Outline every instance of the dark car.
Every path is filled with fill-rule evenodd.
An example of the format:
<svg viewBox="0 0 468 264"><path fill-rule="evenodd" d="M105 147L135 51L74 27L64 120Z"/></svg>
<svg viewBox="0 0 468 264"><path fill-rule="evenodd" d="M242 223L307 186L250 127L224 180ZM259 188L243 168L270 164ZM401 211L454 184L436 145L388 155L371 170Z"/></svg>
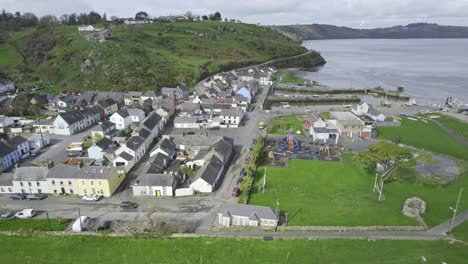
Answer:
<svg viewBox="0 0 468 264"><path fill-rule="evenodd" d="M2 218L6 219L10 218L14 216L14 213L10 211L5 211L7 212L3 212L0 216Z"/></svg>
<svg viewBox="0 0 468 264"><path fill-rule="evenodd" d="M96 229L99 230L106 230L110 228L110 221L104 220L102 220L99 224L98 228Z"/></svg>
<svg viewBox="0 0 468 264"><path fill-rule="evenodd" d="M240 177L244 177L246 175L246 171L245 168L242 168L240 171Z"/></svg>
<svg viewBox="0 0 468 264"><path fill-rule="evenodd" d="M44 194L27 194L25 198L25 199L30 200L41 200L46 198L47 196Z"/></svg>
<svg viewBox="0 0 468 264"><path fill-rule="evenodd" d="M190 132L186 132L186 135L195 135L196 133L192 131L188 131Z"/></svg>
<svg viewBox="0 0 468 264"><path fill-rule="evenodd" d="M11 200L23 200L27 197L23 194L18 193L16 194L11 194L10 197Z"/></svg>
<svg viewBox="0 0 468 264"><path fill-rule="evenodd" d="M120 207L125 209L132 208L137 208L138 206L138 204L134 202L128 201L123 201L122 203L121 201Z"/></svg>

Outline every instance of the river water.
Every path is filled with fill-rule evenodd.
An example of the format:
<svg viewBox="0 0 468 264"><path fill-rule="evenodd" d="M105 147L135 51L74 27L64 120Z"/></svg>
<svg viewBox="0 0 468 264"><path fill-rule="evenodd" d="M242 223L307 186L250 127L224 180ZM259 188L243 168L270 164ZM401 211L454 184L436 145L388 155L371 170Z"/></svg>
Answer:
<svg viewBox="0 0 468 264"><path fill-rule="evenodd" d="M415 97L418 102L445 104L446 97L450 96L464 103L468 103L468 39L377 39L356 39L352 40L320 40L304 41L303 45L307 48L319 51L328 63L309 72L301 71L298 74L306 78L334 88L366 88L378 86L393 90L400 86L404 86L406 92Z"/></svg>

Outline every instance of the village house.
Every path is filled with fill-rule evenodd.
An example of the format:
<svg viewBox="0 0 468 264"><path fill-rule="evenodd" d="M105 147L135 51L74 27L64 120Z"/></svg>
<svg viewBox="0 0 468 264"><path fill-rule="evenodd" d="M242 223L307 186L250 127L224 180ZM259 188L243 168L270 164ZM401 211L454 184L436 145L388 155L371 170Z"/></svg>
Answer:
<svg viewBox="0 0 468 264"><path fill-rule="evenodd" d="M115 113L111 115L110 120L113 124L114 123L117 130L123 130L127 129L130 125L137 122L141 122L144 118L145 114L144 113L141 109L132 108L130 109L126 109L120 110Z"/></svg>
<svg viewBox="0 0 468 264"><path fill-rule="evenodd" d="M0 194L8 194L15 193L13 189L13 183L12 185L13 177L13 173L5 173L5 172L0 174Z"/></svg>
<svg viewBox="0 0 468 264"><path fill-rule="evenodd" d="M107 40L114 39L115 37L115 36L111 29L109 28L101 30L100 31L91 33L84 36L86 38L84 39L91 40L101 42L103 42Z"/></svg>
<svg viewBox="0 0 468 264"><path fill-rule="evenodd" d="M220 117L222 121L221 122L221 127L222 127L233 128L231 127L237 128L239 127L242 121L244 114L240 109L223 109L219 114Z"/></svg>
<svg viewBox="0 0 468 264"><path fill-rule="evenodd" d="M20 156L19 153L16 148L12 147L4 142L0 142L0 172L7 170L10 168L20 160Z"/></svg>
<svg viewBox="0 0 468 264"><path fill-rule="evenodd" d="M177 146L171 139L167 138L162 138L150 152L150 157L153 157L160 153L170 158L171 159L175 159L177 155Z"/></svg>
<svg viewBox="0 0 468 264"><path fill-rule="evenodd" d="M106 158L111 161L114 157L113 155L115 150L114 145L114 143L109 139L105 137L104 138L95 143L93 143L93 145L87 149L88 157L89 158L94 159L98 161L100 161Z"/></svg>
<svg viewBox="0 0 468 264"><path fill-rule="evenodd" d="M50 119L42 119L37 122L33 124L34 132L34 133L41 134L55 134L55 130L54 123L55 119Z"/></svg>
<svg viewBox="0 0 468 264"><path fill-rule="evenodd" d="M92 137L94 138L101 137L99 138L109 137L113 137L116 133L117 135L117 131L115 127L115 124L110 121L106 120L101 122L97 126L93 128L92 133Z"/></svg>
<svg viewBox="0 0 468 264"><path fill-rule="evenodd" d="M56 194L61 194L78 195L78 177L80 173L80 166L59 165L61 166L53 166L50 168L46 178L48 186L49 193Z"/></svg>
<svg viewBox="0 0 468 264"><path fill-rule="evenodd" d="M372 106L371 106L365 102L360 103L352 105L351 110L355 115L367 115L376 121L381 122L385 121L386 116L380 112Z"/></svg>
<svg viewBox="0 0 468 264"><path fill-rule="evenodd" d="M50 137L47 135L49 134L32 134L27 140L31 153L35 152L35 150L37 150L41 149L50 144Z"/></svg>
<svg viewBox="0 0 468 264"><path fill-rule="evenodd" d="M118 154L116 154L116 156L112 161L113 167L123 167L126 173L128 173L131 169L135 165L137 161L135 157L125 151L123 151Z"/></svg>
<svg viewBox="0 0 468 264"><path fill-rule="evenodd" d="M129 25L148 24L150 24L154 23L153 20L138 20L130 19L126 19L125 21L124 19L124 24Z"/></svg>
<svg viewBox="0 0 468 264"><path fill-rule="evenodd" d="M119 110L117 102L111 98L105 98L107 99L102 99L96 102L96 104L104 109L104 112L105 116L109 116L118 111Z"/></svg>
<svg viewBox="0 0 468 264"><path fill-rule="evenodd" d="M132 186L133 194L135 196L154 196L159 197L170 196L174 196L176 188L178 183L178 179L176 175L169 173L144 173L146 174L139 175Z"/></svg>
<svg viewBox="0 0 468 264"><path fill-rule="evenodd" d="M30 152L30 148L28 142L25 138L20 136L16 136L16 137L9 139L7 142L8 145L16 150L21 159L23 159L29 156Z"/></svg>
<svg viewBox="0 0 468 264"><path fill-rule="evenodd" d="M83 25L78 27L78 31L95 31L98 29L91 25Z"/></svg>
<svg viewBox="0 0 468 264"><path fill-rule="evenodd" d="M77 179L78 195L99 194L105 197L110 197L125 179L126 177L124 171L120 168L116 168L105 166L83 166L81 169Z"/></svg>
<svg viewBox="0 0 468 264"><path fill-rule="evenodd" d="M71 135L76 133L84 129L89 126L87 118L80 112L76 110L72 110L64 113L59 113L53 123L54 128L53 130L54 134L61 135Z"/></svg>
<svg viewBox="0 0 468 264"><path fill-rule="evenodd" d="M140 124L140 128L144 128L151 132L151 141L158 137L161 132L164 128L165 123L164 119L155 112L153 112L149 114L149 116L144 119Z"/></svg>
<svg viewBox="0 0 468 264"><path fill-rule="evenodd" d="M10 117L2 115L0 117L0 128L3 130L7 127L15 125L14 124L14 119ZM5 131L0 131L3 133L5 133Z"/></svg>
<svg viewBox="0 0 468 264"><path fill-rule="evenodd" d="M185 85L181 85L179 86L175 87L177 88L164 87L161 89L161 93L165 96L170 97L174 97L174 94L177 99L187 99L189 96L189 90Z"/></svg>
<svg viewBox="0 0 468 264"><path fill-rule="evenodd" d="M248 88L249 87L243 87L238 90L237 90L236 94L243 97L247 99L248 104L251 104L252 102L253 97L251 93Z"/></svg>
<svg viewBox="0 0 468 264"><path fill-rule="evenodd" d="M0 81L0 94L3 93L14 93L15 91L16 90L13 82L7 79L3 79L1 80Z"/></svg>
<svg viewBox="0 0 468 264"><path fill-rule="evenodd" d="M218 212L217 223L221 225L226 227L235 226L253 226L272 227L276 227L278 224L278 218L277 214L273 209L269 207L249 205L235 204L223 204L220 208Z"/></svg>
<svg viewBox="0 0 468 264"><path fill-rule="evenodd" d="M330 122L337 128L340 133L340 137L343 139L364 138L371 138L371 129L365 127L363 122L356 116L350 112L330 112Z"/></svg>
<svg viewBox="0 0 468 264"><path fill-rule="evenodd" d="M14 170L14 174L12 184L13 182L13 189L15 193L33 194L44 193L49 193L49 190L47 180L47 176L49 171L48 167L30 167L24 166L26 167L19 167Z"/></svg>

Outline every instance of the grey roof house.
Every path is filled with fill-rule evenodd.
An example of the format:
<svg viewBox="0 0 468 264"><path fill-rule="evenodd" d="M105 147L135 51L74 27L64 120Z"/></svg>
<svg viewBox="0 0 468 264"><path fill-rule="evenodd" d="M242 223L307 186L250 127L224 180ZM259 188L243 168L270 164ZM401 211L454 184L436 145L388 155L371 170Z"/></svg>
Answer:
<svg viewBox="0 0 468 264"><path fill-rule="evenodd" d="M253 226L272 227L276 227L278 224L277 215L273 209L269 207L249 205L235 204L225 204L220 207L218 212L217 223L226 227L235 226Z"/></svg>

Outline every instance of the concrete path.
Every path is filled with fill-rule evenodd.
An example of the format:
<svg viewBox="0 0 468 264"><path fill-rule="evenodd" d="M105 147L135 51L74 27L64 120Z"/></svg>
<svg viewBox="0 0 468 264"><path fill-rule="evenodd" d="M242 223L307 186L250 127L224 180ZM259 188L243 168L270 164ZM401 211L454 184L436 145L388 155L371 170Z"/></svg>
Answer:
<svg viewBox="0 0 468 264"><path fill-rule="evenodd" d="M465 211L457 215L454 220L453 224L450 229L450 225L451 219L450 219L435 227L427 231L427 233L430 233L434 235L440 235L445 234L449 232L454 228L459 225L468 220L468 210L465 210Z"/></svg>

